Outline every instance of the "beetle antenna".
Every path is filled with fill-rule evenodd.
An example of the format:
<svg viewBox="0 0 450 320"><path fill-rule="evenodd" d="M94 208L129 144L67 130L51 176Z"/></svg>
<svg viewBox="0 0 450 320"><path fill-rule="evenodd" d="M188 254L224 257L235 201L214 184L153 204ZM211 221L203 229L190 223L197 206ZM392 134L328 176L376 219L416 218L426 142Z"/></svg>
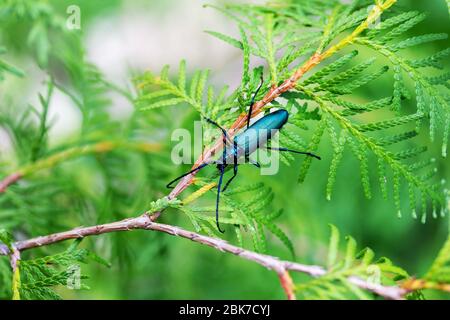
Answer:
<svg viewBox="0 0 450 320"><path fill-rule="evenodd" d="M321 160L321 157L312 153L308 152L303 152L290 149L284 148L264 147L266 148L264 149L271 150L285 152L290 152L298 154L303 154L308 156L313 157L319 160Z"/></svg>
<svg viewBox="0 0 450 320"><path fill-rule="evenodd" d="M167 188L173 188L172 185L174 183L178 181L186 176L187 176L193 173L202 169L208 165L212 163L208 162L207 163L203 163L199 165L199 166L192 170L184 174L173 180L166 185Z"/></svg>
<svg viewBox="0 0 450 320"><path fill-rule="evenodd" d="M247 128L249 127L250 121L253 111L253 106L255 102L256 97L260 90L262 86L264 81L263 76L263 74L261 74L261 81L251 100L251 102L249 110L247 117Z"/></svg>
<svg viewBox="0 0 450 320"><path fill-rule="evenodd" d="M221 130L222 131L223 139L224 147L226 143L227 142L232 143L231 139L228 134L226 130L216 122L209 118L205 117L203 118L209 123L215 126Z"/></svg>

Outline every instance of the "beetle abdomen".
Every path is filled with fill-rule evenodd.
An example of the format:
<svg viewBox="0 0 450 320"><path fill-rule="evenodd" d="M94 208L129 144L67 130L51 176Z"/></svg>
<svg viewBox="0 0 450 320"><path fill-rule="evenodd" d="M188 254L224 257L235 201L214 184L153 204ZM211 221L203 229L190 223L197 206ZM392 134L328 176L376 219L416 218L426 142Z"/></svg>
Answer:
<svg viewBox="0 0 450 320"><path fill-rule="evenodd" d="M251 154L259 148L263 146L271 139L273 135L281 129L288 120L288 112L285 110L278 110L265 116L254 123L245 131L235 137L235 142L238 148L238 157ZM227 154L234 151L228 149Z"/></svg>
<svg viewBox="0 0 450 320"><path fill-rule="evenodd" d="M255 129L278 130L282 128L286 123L288 119L289 113L285 110L277 110L263 117L250 126L248 129ZM245 130L244 132L241 134L245 134Z"/></svg>

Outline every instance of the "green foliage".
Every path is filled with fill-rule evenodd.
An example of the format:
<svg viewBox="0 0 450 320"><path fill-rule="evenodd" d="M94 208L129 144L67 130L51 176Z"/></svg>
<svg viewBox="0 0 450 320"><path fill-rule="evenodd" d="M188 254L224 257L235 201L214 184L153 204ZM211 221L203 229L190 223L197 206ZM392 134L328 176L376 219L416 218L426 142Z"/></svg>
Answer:
<svg viewBox="0 0 450 320"><path fill-rule="evenodd" d="M345 237L346 243L341 256L339 248L340 246L340 235L338 230L335 226L331 225L331 233L328 251L328 256L327 271L324 275L296 285L296 294L306 299L318 299L322 300L327 299L362 299L364 300L373 299L373 296L360 288L350 281L349 277L357 277L371 284L394 285L396 282L409 277L406 271L392 263L392 261L384 257L375 260L375 253L369 248L358 251L355 239L350 236Z"/></svg>
<svg viewBox="0 0 450 320"><path fill-rule="evenodd" d="M137 87L141 90L137 102L137 106L142 110L147 110L185 103L190 105L196 109L200 114L209 115L217 115L218 111L227 112L227 107L231 103L226 99L224 100L227 88L226 86L214 100L214 92L211 86L207 89L208 107L210 113L204 114L206 108L203 104L203 100L205 93L205 85L209 76L209 70L196 71L191 81L187 84L186 75L186 63L184 60L180 62L177 84L169 80L169 66L165 66L162 70L159 76L148 73L136 79ZM156 86L157 90L154 90L153 86Z"/></svg>
<svg viewBox="0 0 450 320"><path fill-rule="evenodd" d="M433 33L416 36L405 36L406 32L425 19L427 15L415 11L411 11L394 16L380 23L380 28L373 29L364 36L358 39L357 42L387 57L395 67L394 80L395 78L393 107L398 111L400 107L400 98L406 85L403 76L404 72L410 80L414 82L416 97L417 113L425 113L429 121L430 138L433 142L439 126L443 131L442 155L445 157L447 153L447 145L449 126L449 116L450 112L448 90L448 75L443 72L432 72L433 76L429 76L430 68L443 69L443 61L450 52L450 47L444 50L425 57L412 59L402 56L402 50L422 46L427 43L447 39L448 35L444 33Z"/></svg>
<svg viewBox="0 0 450 320"><path fill-rule="evenodd" d="M12 236L8 231L4 229L0 229L0 241L7 246L7 247L10 251L12 248L13 237Z"/></svg>
<svg viewBox="0 0 450 320"><path fill-rule="evenodd" d="M81 264L92 262L100 263L105 266L109 267L109 263L99 257L89 250L77 248L80 241L75 241L67 250L61 253L34 259L20 261L20 272L21 276L20 293L22 299L60 299L59 294L54 290L56 286L66 286L70 289L90 289L83 281L88 277L81 273Z"/></svg>
<svg viewBox="0 0 450 320"><path fill-rule="evenodd" d="M165 66L158 77L148 72L135 80L139 93L136 103L137 108L142 111L172 106L180 104L187 104L193 107L202 117L202 124L205 128L206 124L203 120L204 117L215 119L219 124L228 123L238 114L233 109L233 104L239 91L237 90L227 97L228 86L224 86L217 94L212 86L205 87L209 76L209 70L195 71L191 80L187 81L186 68L186 63L183 59L179 66L178 78L176 82L172 82L169 78L169 66ZM211 143L212 137L210 136L205 136L206 143Z"/></svg>
<svg viewBox="0 0 450 320"><path fill-rule="evenodd" d="M63 252L38 258L26 260L21 260L17 263L20 276L17 286L19 293L18 298L23 299L61 299L60 295L56 292L59 286L65 286L70 289L90 289L83 281L89 277L81 273L81 264L86 264L92 262L96 262L110 268L109 263L91 251L86 249L79 249L78 247L81 241L77 240ZM0 259L0 278L2 285L2 289L0 292L0 298L5 299L11 298L12 294L11 271L6 258ZM11 244L11 236L2 231L0 241L10 246Z"/></svg>
<svg viewBox="0 0 450 320"><path fill-rule="evenodd" d="M441 249L437 257L433 263L429 270L424 277L425 280L437 283L446 284L450 283L450 236Z"/></svg>
<svg viewBox="0 0 450 320"><path fill-rule="evenodd" d="M168 199L168 197L164 197L164 198L153 201L150 205L150 209L146 212L151 213L161 211L169 207L171 207L175 208L179 207L181 203L179 200L175 199Z"/></svg>
<svg viewBox="0 0 450 320"><path fill-rule="evenodd" d="M220 209L221 214L220 221L222 224L229 225L234 228L236 238L240 246L243 246L243 232L247 233L251 238L254 250L258 252L266 252L267 242L265 232L268 231L278 238L288 249L293 256L295 256L293 244L283 230L276 225L274 220L282 214L282 210L275 210L270 206L274 196L272 189L261 183L246 185L231 188L222 194L222 198L223 204ZM197 232L203 231L211 236L219 236L215 224L215 218L209 214L215 212L215 207L200 207L192 205L179 207L187 215ZM204 186L205 182L199 182L200 186ZM216 195L217 189L212 190Z"/></svg>
<svg viewBox="0 0 450 320"><path fill-rule="evenodd" d="M4 80L5 76L7 73L20 77L24 77L24 72L16 67L1 59L0 60L0 81ZM6 53L6 49L2 47L0 47L0 55L2 55Z"/></svg>
<svg viewBox="0 0 450 320"><path fill-rule="evenodd" d="M0 288L0 298L3 299L11 299L12 295L11 291L12 285L12 276L11 267L7 258L3 257L0 257L0 282L2 285Z"/></svg>
<svg viewBox="0 0 450 320"><path fill-rule="evenodd" d="M328 130L333 147L334 153L330 169L327 190L327 197L331 198L332 189L335 182L337 170L347 143L360 162L361 179L366 198L371 198L370 184L368 174L368 161L367 152L371 151L377 159L378 163L380 188L386 196L385 190L388 179L386 175L386 167L390 168L394 177L403 177L409 188L411 211L412 215L416 218L416 204L414 196L419 191L423 196L421 200L422 208L425 207L422 213L422 219L426 219L427 214L426 205L428 199L432 202L433 213L440 207L443 215L445 211L445 197L438 184L427 182L432 175L417 175L417 171L425 168L417 168L403 162L423 153L426 149L421 147L414 147L395 153L389 150L390 145L404 141L414 137L416 133L411 133L410 129L399 134L392 130L404 125L422 118L422 113L398 117L388 120L364 124L358 124L350 117L356 113L361 114L365 112L369 112L384 105L379 101L375 101L368 106L348 103L330 92L319 94L304 86L299 85L298 89L307 95L311 101L317 103L320 109L327 114L327 121L323 123L329 125ZM394 193L398 193L400 189L400 182L397 178L393 178L392 183ZM384 135L376 137L367 133L382 131ZM328 104L343 107L343 110L336 110ZM341 136L338 140L335 131L341 129ZM390 129L392 136L386 136L384 131ZM398 214L401 214L400 204L396 202ZM302 167L301 178L305 176L305 169ZM382 102L386 103L390 99L383 99Z"/></svg>
<svg viewBox="0 0 450 320"><path fill-rule="evenodd" d="M52 5L49 4L48 1L38 0L4 0L0 5L0 18L4 24L13 23L19 21L22 23L26 23L28 32L26 42L28 46L33 52L40 67L44 68L48 67L49 59L53 49L52 40L52 32L69 32L65 27L65 19L58 14Z"/></svg>
<svg viewBox="0 0 450 320"><path fill-rule="evenodd" d="M212 6L234 20L235 20L241 30L241 34L248 35L242 40L238 40L218 32L208 31L208 33L244 51L244 57L251 55L262 58L266 61L270 78L270 84L278 84L286 75L289 72L288 67L291 65L298 65L301 58L313 52L313 46L319 42L318 31L305 32L302 25L309 22L301 21L301 28L298 28L298 21L293 21L292 16L282 8L278 11L276 7L266 6L236 5L227 5L225 8ZM298 14L304 14L314 11L315 14L319 13L320 7L325 5L318 1L306 6L293 6L291 10L299 10ZM242 86L246 87L245 77Z"/></svg>

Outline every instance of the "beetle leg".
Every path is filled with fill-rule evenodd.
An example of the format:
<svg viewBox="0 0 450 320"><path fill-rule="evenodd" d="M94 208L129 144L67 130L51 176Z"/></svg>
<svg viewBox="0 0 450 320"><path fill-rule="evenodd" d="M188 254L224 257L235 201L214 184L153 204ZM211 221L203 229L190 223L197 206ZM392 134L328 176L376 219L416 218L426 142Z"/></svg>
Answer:
<svg viewBox="0 0 450 320"><path fill-rule="evenodd" d="M224 147L228 141L229 144L230 142L231 144L231 139L228 135L227 131L216 122L210 119L205 117L205 120L209 123L215 126L221 130L222 132L223 137L223 141Z"/></svg>
<svg viewBox="0 0 450 320"><path fill-rule="evenodd" d="M238 170L238 166L236 163L233 167L234 173L233 171L233 176L228 180L222 190L222 192L226 191L226 190L230 184L237 175Z"/></svg>
<svg viewBox="0 0 450 320"><path fill-rule="evenodd" d="M222 166L219 166L220 174L220 178L219 178L217 194L216 205L216 224L218 229L221 233L225 233L224 232L220 227L219 222L219 206L221 187L223 179L223 174L224 176L225 169L224 165L220 165Z"/></svg>
<svg viewBox="0 0 450 320"><path fill-rule="evenodd" d="M236 141L233 142L234 151L234 155L233 160L234 160L233 167L233 175L226 183L223 189L222 190L223 193L237 175L238 169L238 162L237 153L238 149Z"/></svg>
<svg viewBox="0 0 450 320"><path fill-rule="evenodd" d="M209 162L201 164L199 166L192 170L184 174L173 180L166 185L167 188L174 188L171 185L175 182L195 172L200 170L208 165L212 163L213 162Z"/></svg>
<svg viewBox="0 0 450 320"><path fill-rule="evenodd" d="M308 152L303 152L290 149L285 148L281 148L269 147L267 146L263 148L267 150L272 150L276 151L285 152L283 151L290 152L299 154L303 154L308 156L313 157L319 160L321 160L321 157L312 153Z"/></svg>
<svg viewBox="0 0 450 320"><path fill-rule="evenodd" d="M257 168L261 168L261 165L256 161L252 161L254 160L249 159L249 163L252 165L256 166Z"/></svg>

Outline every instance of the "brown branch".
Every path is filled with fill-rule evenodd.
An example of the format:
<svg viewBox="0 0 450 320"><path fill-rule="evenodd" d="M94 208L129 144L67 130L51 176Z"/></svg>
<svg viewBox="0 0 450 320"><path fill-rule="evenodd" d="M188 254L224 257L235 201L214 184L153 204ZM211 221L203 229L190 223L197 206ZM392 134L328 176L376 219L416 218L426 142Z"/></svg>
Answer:
<svg viewBox="0 0 450 320"><path fill-rule="evenodd" d="M20 251L14 246L12 246L12 252L9 253L10 259L11 269L12 267L13 272L16 272L20 259ZM2 253L5 250L1 250Z"/></svg>
<svg viewBox="0 0 450 320"><path fill-rule="evenodd" d="M450 284L448 283L441 283L433 281L428 280L425 275L425 279L419 279L411 278L405 281L401 284L401 288L402 288L409 292L412 291L428 289L432 289L446 292L450 293Z"/></svg>
<svg viewBox="0 0 450 320"><path fill-rule="evenodd" d="M11 185L15 183L23 177L23 176L20 172L16 172L11 174L6 177L1 181L0 182L0 193L1 193L5 192L7 188Z"/></svg>
<svg viewBox="0 0 450 320"><path fill-rule="evenodd" d="M283 272L285 273L279 273L278 275L280 282L281 285L284 290L288 300L296 300L296 298L294 290L294 284L292 279L288 271Z"/></svg>
<svg viewBox="0 0 450 320"><path fill-rule="evenodd" d="M258 253L235 246L221 239L214 238L199 234L174 226L164 224L154 223L146 213L138 217L105 224L87 227L82 227L67 231L17 242L13 244L17 250L21 251L52 244L71 239L76 239L91 236L114 232L135 230L139 229L157 231L187 239L216 249L222 252L227 252L258 264L276 272L278 275L282 286L289 299L295 298L293 282L287 271L304 273L314 277L324 276L328 271L320 266L310 265L306 265L294 262L280 260L276 257ZM369 283L363 279L352 276L348 278L349 282L361 288L375 293L387 299L403 299L403 297L408 291L402 288L391 286L386 286ZM9 249L5 246L0 244L0 255L9 255Z"/></svg>

